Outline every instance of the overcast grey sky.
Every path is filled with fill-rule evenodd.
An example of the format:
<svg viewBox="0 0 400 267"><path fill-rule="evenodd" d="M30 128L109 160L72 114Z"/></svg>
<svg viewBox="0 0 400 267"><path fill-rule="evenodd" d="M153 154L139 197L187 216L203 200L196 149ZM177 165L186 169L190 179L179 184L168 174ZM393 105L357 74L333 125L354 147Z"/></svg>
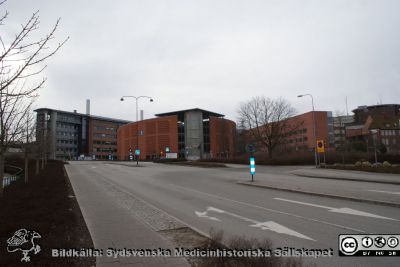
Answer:
<svg viewBox="0 0 400 267"><path fill-rule="evenodd" d="M85 112L85 99L90 98L92 114L131 120L135 119L135 104L133 100L119 102L121 95L150 95L156 100L152 103L142 99L139 106L145 110L146 118L162 112L197 107L225 114L230 119L236 120L236 110L240 102L257 95L263 95L273 98L282 96L291 102L300 114L311 109L310 99L296 97L301 93L310 93L314 95L317 110L346 110L344 97L348 97L349 111L359 105L371 105L379 103L400 103L400 1L373 0L289 1L257 1L215 0L181 1L125 0L108 1L102 0L57 0L9 0L0 8L2 13L6 8L10 13L8 20L0 29L9 36L36 10L40 11L41 26L40 31L43 35L51 29L58 17L63 18L57 34L59 41L70 35L70 39L60 52L50 60L45 74L48 81L37 102L37 107L44 107Z"/></svg>

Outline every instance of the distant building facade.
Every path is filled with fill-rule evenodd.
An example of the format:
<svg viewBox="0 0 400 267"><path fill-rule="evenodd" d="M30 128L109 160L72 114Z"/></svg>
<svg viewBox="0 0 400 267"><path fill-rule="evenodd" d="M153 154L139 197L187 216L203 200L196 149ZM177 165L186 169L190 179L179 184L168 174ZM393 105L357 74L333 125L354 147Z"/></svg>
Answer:
<svg viewBox="0 0 400 267"><path fill-rule="evenodd" d="M185 158L191 160L220 157L228 158L233 157L235 153L236 131L236 126L235 122L225 119L224 115L196 108L194 109L184 110L159 114L156 114L156 118L144 120L122 126L118 130L118 159L129 160L130 150L133 155L136 150L140 150L140 155L140 160L161 158L173 155L179 158Z"/></svg>
<svg viewBox="0 0 400 267"><path fill-rule="evenodd" d="M119 127L130 122L128 121L120 120L78 113L45 108L41 108L34 110L37 114L36 135L36 140L45 148L45 153L49 159L76 159L82 155L96 159L109 159L111 156L114 160L117 155L117 138L116 134Z"/></svg>
<svg viewBox="0 0 400 267"><path fill-rule="evenodd" d="M333 121L332 112L326 111L315 111L313 112L309 112L294 116L286 119L280 128L284 128L280 131L282 137L275 149L275 154L308 151L312 152L315 148L314 137L314 127L313 114L315 121L315 126L316 140L323 140L327 150L334 150L334 142ZM268 152L265 146L260 142L256 141L250 130L244 130L244 136L246 144L252 143L257 147L256 151L263 152Z"/></svg>
<svg viewBox="0 0 400 267"><path fill-rule="evenodd" d="M314 135L313 131L314 127L313 120L313 112L314 114L315 123L316 129L316 140L323 140L325 145L326 149L330 150L334 148L334 136L333 121L332 112L328 111L313 111L295 116L288 119L288 124L292 126L288 128L296 129L287 132L284 142L285 150L288 151L313 151L316 144L314 144Z"/></svg>
<svg viewBox="0 0 400 267"><path fill-rule="evenodd" d="M353 143L361 143L365 144L366 149L374 149L378 147L386 153L393 154L400 154L400 104L381 104L383 105L361 106L353 110L354 116L354 122L346 126L346 136L349 141Z"/></svg>
<svg viewBox="0 0 400 267"><path fill-rule="evenodd" d="M348 125L354 122L354 116L350 115L345 115L341 116L337 116L333 118L334 139L334 146L336 150L344 150L347 144L346 133L346 125Z"/></svg>

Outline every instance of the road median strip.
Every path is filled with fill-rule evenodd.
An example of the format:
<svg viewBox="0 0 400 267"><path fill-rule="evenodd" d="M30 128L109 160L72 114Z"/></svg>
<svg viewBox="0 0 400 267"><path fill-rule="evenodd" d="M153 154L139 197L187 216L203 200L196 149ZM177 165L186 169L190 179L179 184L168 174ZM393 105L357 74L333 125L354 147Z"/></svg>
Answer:
<svg viewBox="0 0 400 267"><path fill-rule="evenodd" d="M300 177L315 178L323 179L340 180L350 181L365 182L376 183L387 184L400 185L400 181L378 180L367 179L355 178L349 178L345 177L331 176L316 174L303 173L299 173L295 171L289 173Z"/></svg>
<svg viewBox="0 0 400 267"><path fill-rule="evenodd" d="M290 188L278 187L262 184L259 184L255 182L247 181L246 182L242 181L238 181L237 184L262 188L277 190L291 192L299 193L318 196L340 199L350 200L352 201L368 203L382 205L396 207L400 207L400 203L389 202L376 200L366 199L356 198L347 196L335 195L323 193L313 192L301 190L294 189Z"/></svg>

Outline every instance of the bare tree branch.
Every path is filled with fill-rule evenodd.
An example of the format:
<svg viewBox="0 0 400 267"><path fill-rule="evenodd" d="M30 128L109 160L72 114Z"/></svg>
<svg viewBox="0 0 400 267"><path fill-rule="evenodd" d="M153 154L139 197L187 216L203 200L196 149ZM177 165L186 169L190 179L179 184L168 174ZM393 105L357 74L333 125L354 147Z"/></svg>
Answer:
<svg viewBox="0 0 400 267"><path fill-rule="evenodd" d="M57 53L64 44L68 41L69 37L55 46L51 44L60 23L59 18L48 34L35 40L31 38L33 32L40 28L39 11L35 11L28 19L26 23L22 24L20 29L10 41L5 39L0 30L0 197L3 193L4 154L13 143L27 141L26 147L32 135L29 129L34 127L29 123L32 117L31 108L36 96L38 96L38 90L44 86L46 78L37 79L43 72L47 66L42 64L51 57ZM4 23L9 14L7 12L2 16L0 16L0 26ZM0 6L6 1L0 1ZM26 159L28 156L26 149Z"/></svg>
<svg viewBox="0 0 400 267"><path fill-rule="evenodd" d="M41 73L45 67L40 67L39 65L58 52L61 47L68 41L69 37L57 45L54 49L50 50L48 43L55 37L55 33L59 26L60 19L58 19L48 35L35 41L28 40L29 35L38 28L40 23L38 13L38 11L33 14L24 25L21 25L21 30L15 37L7 47L1 37L1 41L3 48L0 57L2 78L0 80L0 90L4 90L19 79L26 79L37 75ZM41 82L37 83L29 88L14 93L13 96L19 95L23 95L27 96L33 93L44 85L45 79ZM13 64L6 65L4 62L12 62ZM40 69L38 71L36 66ZM48 52L44 53L47 49Z"/></svg>
<svg viewBox="0 0 400 267"><path fill-rule="evenodd" d="M242 103L238 109L239 119L242 125L250 136L252 140L262 146L268 153L271 158L275 150L280 144L283 144L288 132L300 126L288 123L288 119L295 114L295 109L285 100L281 98L274 100L263 97L254 97L249 101Z"/></svg>

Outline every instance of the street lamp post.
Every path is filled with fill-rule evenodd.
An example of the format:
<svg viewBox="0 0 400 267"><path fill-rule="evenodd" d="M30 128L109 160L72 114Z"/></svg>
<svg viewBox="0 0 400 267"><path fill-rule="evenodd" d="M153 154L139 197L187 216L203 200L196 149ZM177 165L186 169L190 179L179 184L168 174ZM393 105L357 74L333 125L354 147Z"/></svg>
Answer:
<svg viewBox="0 0 400 267"><path fill-rule="evenodd" d="M313 130L314 154L315 167L317 168L318 166L317 156L316 139L316 130L314 106L313 96L310 94L301 94L303 95L298 95L298 97L309 96L311 97L312 103L312 116L313 126Z"/></svg>
<svg viewBox="0 0 400 267"><path fill-rule="evenodd" d="M136 102L136 114L137 132L137 145L136 150L139 150L139 131L138 114L138 100L141 98L147 98L152 102L154 101L152 97L146 96L137 96L139 97L133 96L122 96L120 100L120 101L124 101L124 98L128 97L133 98L135 98ZM140 155L136 155L136 158L137 164L138 166L139 156Z"/></svg>

